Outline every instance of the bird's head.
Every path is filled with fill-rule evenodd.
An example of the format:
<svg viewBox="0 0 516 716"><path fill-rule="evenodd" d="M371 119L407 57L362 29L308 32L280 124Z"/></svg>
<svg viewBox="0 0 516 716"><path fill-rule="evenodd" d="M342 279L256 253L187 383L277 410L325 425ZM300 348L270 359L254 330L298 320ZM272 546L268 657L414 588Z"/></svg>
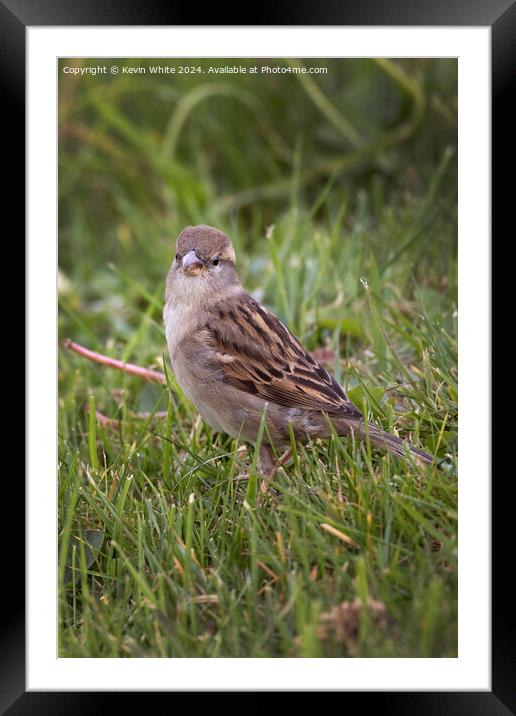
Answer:
<svg viewBox="0 0 516 716"><path fill-rule="evenodd" d="M231 241L222 231L207 225L187 226L179 235L176 242L176 253L169 274L167 285L167 293L173 293L176 300L182 298L189 301L198 297L207 298L210 294L214 300L225 289L240 285L235 266L235 254Z"/></svg>

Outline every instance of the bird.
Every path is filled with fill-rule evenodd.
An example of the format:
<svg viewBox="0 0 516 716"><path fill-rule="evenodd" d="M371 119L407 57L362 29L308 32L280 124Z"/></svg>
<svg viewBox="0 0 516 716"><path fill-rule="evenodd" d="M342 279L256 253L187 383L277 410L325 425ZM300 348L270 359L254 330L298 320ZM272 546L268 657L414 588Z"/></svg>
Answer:
<svg viewBox="0 0 516 716"><path fill-rule="evenodd" d="M172 368L179 385L194 404L202 418L215 430L259 447L257 467L265 480L270 480L278 468L275 451L290 447L290 429L296 441L307 442L312 438L330 438L334 429L339 437L353 435L360 440L369 440L372 445L406 459L411 456L422 463L433 463L432 455L364 420L364 416L333 377L270 310L246 292L237 273L235 252L231 241L223 231L207 225L185 227L176 239L176 252L166 279L163 319ZM263 421L262 440L257 438Z"/></svg>

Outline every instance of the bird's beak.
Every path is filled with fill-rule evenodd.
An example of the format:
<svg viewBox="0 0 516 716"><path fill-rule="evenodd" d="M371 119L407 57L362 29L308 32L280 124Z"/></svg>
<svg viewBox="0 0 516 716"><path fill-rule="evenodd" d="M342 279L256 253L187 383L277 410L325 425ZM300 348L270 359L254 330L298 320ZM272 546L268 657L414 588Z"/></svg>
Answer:
<svg viewBox="0 0 516 716"><path fill-rule="evenodd" d="M190 275L196 275L200 273L203 267L203 262L199 258L194 250L192 250L183 257L181 267L182 271Z"/></svg>

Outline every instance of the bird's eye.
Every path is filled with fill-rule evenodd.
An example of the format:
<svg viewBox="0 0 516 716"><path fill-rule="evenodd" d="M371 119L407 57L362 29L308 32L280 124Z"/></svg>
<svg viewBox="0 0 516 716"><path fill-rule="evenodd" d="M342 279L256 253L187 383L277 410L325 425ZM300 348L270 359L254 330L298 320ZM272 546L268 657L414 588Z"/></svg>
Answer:
<svg viewBox="0 0 516 716"><path fill-rule="evenodd" d="M218 258L214 258L212 261L213 266L218 266L220 261L220 259Z"/></svg>

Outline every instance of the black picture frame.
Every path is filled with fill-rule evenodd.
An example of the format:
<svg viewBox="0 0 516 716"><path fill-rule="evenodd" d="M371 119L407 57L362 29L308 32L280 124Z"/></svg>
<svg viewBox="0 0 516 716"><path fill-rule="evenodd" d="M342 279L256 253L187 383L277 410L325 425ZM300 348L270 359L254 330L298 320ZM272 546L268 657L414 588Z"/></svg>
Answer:
<svg viewBox="0 0 516 716"><path fill-rule="evenodd" d="M434 0L431 4L409 0L364 0L360 3L351 0L317 3L301 0L295 4L261 3L253 8L246 6L246 21L237 22L229 5L202 8L203 25L315 25L490 26L492 34L492 234L502 238L502 227L514 229L514 220L509 216L514 200L514 170L516 155L514 148L515 115L510 105L516 89L516 3L512 0L473 2L466 0ZM147 0L77 0L68 3L57 0L0 0L0 73L3 101L4 142L14 149L12 161L3 170L9 177L6 206L14 221L11 240L23 231L25 211L25 43L27 26L134 25L192 25L191 20L198 19L199 9ZM493 524L492 533L492 691L416 692L347 692L339 696L346 701L358 695L368 699L368 705L401 714L449 714L488 715L516 714L516 665L514 635L514 594L509 587L510 557L506 546L512 542L509 531L513 509L504 492L511 476L492 485ZM18 526L16 540L9 540L10 548L2 551L3 573L7 578L3 591L9 602L2 615L2 648L0 652L0 712L12 714L77 714L107 711L121 694L89 692L25 692L25 610L23 586L25 579L23 530ZM9 500L11 504L24 505L24 485L18 470L9 477ZM139 694L130 693L133 707L138 707ZM18 311L13 322L19 326L20 316ZM26 435L27 450L30 450L30 435Z"/></svg>

